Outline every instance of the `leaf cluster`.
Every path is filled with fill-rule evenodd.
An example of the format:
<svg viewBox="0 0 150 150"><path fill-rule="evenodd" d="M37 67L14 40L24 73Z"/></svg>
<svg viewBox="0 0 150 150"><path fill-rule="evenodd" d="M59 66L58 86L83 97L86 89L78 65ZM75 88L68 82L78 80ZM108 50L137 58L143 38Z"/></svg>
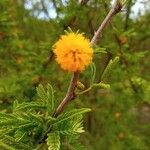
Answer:
<svg viewBox="0 0 150 150"><path fill-rule="evenodd" d="M84 113L85 113L91 110L86 108L79 109L75 109L65 112L58 117L56 118L53 117L54 107L54 91L51 85L48 85L46 91L42 85L39 85L37 89L38 99L39 100L25 103L18 103L17 99L14 103L13 108L13 112L11 113L0 113L0 148L5 149L11 149L20 150L18 149L26 150L35 149L39 147L46 141L43 141L46 135L47 146L49 150L58 150L65 145L64 142L68 144L69 145L75 139L80 135L80 133L84 132L83 127L83 122L82 124L83 119L82 117ZM72 139L71 141L70 137L71 135Z"/></svg>

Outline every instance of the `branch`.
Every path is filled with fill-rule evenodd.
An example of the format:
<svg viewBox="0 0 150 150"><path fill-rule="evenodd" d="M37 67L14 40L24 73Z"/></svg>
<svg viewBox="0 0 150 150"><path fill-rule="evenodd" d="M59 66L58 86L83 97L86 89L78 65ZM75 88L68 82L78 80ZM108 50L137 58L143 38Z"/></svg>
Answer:
<svg viewBox="0 0 150 150"><path fill-rule="evenodd" d="M110 22L111 27L114 32L113 33L115 39L119 47L119 51L122 57L122 63L125 65L127 74L128 75L128 79L130 83L132 89L135 93L136 95L138 92L138 91L137 87L136 87L131 79L130 72L128 68L129 68L129 63L125 56L124 55L123 51L122 50L122 45L118 36L116 32L115 33L115 28L113 24ZM129 9L127 12L127 13L125 25L125 30L128 26L128 24L127 21L128 23L127 18L128 18L130 13L129 14ZM106 2L104 0L103 2L105 9L106 13L108 10L108 6ZM128 8L128 10L130 6L131 8L132 0L130 0L128 4Z"/></svg>
<svg viewBox="0 0 150 150"><path fill-rule="evenodd" d="M79 75L79 72L74 72L72 76L68 90L65 97L61 103L59 105L53 114L53 117L57 117L63 112L65 108L69 103L71 101L76 98L74 93L76 86ZM101 35L104 29L111 20L113 16L119 12L121 10L122 6L120 2L120 0L116 0L110 11L102 23L93 37L91 41L91 46L95 45L99 37L100 40L101 36L99 35ZM48 134L51 130L51 126L49 126L44 136L41 140L40 143L46 140L47 138L47 132Z"/></svg>
<svg viewBox="0 0 150 150"><path fill-rule="evenodd" d="M97 41L100 36L102 36L102 33L105 28L107 25L111 20L114 15L121 11L121 10L123 6L121 2L119 1L121 0L116 0L114 4L106 17L99 28L98 29L94 36L93 37L91 41L91 45L94 45Z"/></svg>
<svg viewBox="0 0 150 150"><path fill-rule="evenodd" d="M56 110L53 115L55 117L56 117L63 112L65 108L68 104L69 102L75 98L74 93L75 88L77 83L77 80L79 76L79 72L75 72L73 75L71 80L70 83L67 93L65 97ZM92 46L95 45L99 37L100 40L103 31L109 22L111 21L112 17L120 11L122 7L122 4L117 0L116 1L112 7L110 11L102 23L93 37L91 41L91 44Z"/></svg>
<svg viewBox="0 0 150 150"><path fill-rule="evenodd" d="M56 110L53 115L55 117L56 117L63 112L63 111L65 107L70 101L74 99L75 95L74 97L74 93L76 86L79 75L79 72L75 72L72 77L70 83L67 93L65 97Z"/></svg>

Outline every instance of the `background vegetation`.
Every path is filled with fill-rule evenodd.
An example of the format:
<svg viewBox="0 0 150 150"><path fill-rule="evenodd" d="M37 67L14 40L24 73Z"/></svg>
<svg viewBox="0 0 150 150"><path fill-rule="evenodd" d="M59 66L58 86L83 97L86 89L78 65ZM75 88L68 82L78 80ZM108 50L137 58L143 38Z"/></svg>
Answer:
<svg viewBox="0 0 150 150"><path fill-rule="evenodd" d="M72 102L67 109L87 107L93 110L85 115L84 121L85 133L81 134L80 141L86 147L90 150L149 150L150 144L150 83L149 85L150 73L149 65L150 59L149 51L150 49L150 19L149 2L146 3L145 13L131 18L131 9L137 0L129 0L126 7L126 11L121 13L114 17L112 22L103 34L102 40L97 43L96 48L106 48L106 52L98 54L94 56L94 62L96 65L96 73L95 82L100 82L103 78L103 82L110 84L111 89L105 88L95 88L82 95ZM74 0L65 1L47 0L21 0L1 0L0 3L0 112L8 114L12 113L14 101L17 99L17 103L24 103L35 102L37 95L36 88L40 83L45 87L49 84L53 86L55 97L55 109L62 100L67 90L71 74L63 71L59 67L55 62L52 47L55 42L59 37L69 26L74 31L84 32L86 37L91 38L106 15L111 5L111 0L84 0L80 1ZM80 75L80 80L87 89L90 84L90 67ZM121 57L119 61L115 66L108 69L107 75L102 78L103 72L110 60L117 56ZM9 149L2 145L2 150ZM56 12L55 18L52 11Z"/></svg>

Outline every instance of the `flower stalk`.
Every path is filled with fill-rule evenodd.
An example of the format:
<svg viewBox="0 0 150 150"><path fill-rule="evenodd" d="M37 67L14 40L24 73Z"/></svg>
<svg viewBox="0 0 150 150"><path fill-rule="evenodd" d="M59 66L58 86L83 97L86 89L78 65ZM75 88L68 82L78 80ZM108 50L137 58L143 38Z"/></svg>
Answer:
<svg viewBox="0 0 150 150"><path fill-rule="evenodd" d="M71 79L69 87L67 93L65 97L56 110L53 115L55 117L56 117L60 114L62 113L65 108L65 107L69 102L75 98L75 94L74 93L76 86L79 75L79 72L74 72Z"/></svg>

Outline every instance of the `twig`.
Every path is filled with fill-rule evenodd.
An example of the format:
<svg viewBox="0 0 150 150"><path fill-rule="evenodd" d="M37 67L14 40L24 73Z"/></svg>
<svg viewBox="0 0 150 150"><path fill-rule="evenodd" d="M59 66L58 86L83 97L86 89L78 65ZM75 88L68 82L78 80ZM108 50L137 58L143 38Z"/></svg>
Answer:
<svg viewBox="0 0 150 150"><path fill-rule="evenodd" d="M65 108L69 103L71 101L74 99L75 99L74 91L75 91L76 86L79 75L79 72L74 72L76 73L73 73L70 83L67 93L65 97L61 103L59 105L56 110L53 114L53 117L57 117L59 115L63 112ZM104 29L108 24L111 21L112 17L120 11L122 7L121 2L120 4L119 0L116 0L110 11L102 23L93 37L91 41L91 46L95 45L99 37L100 40L101 37L100 36L102 33ZM50 126L42 139L40 142L40 143L44 141L45 141L46 138L47 140L47 132L48 134L51 130L51 126Z"/></svg>
<svg viewBox="0 0 150 150"><path fill-rule="evenodd" d="M57 117L60 113L61 115L61 111L62 113L65 107L70 101L74 99L74 91L76 87L77 81L79 76L79 72L75 72L72 77L70 83L67 93L65 97L56 110L53 115L55 117Z"/></svg>
<svg viewBox="0 0 150 150"><path fill-rule="evenodd" d="M93 45L97 42L98 38L101 39L98 37L102 36L102 33L105 28L110 21L111 21L112 17L120 11L121 11L121 10L123 6L119 0L116 0L114 4L106 17L99 28L98 29L94 36L93 37L91 41L91 45Z"/></svg>
<svg viewBox="0 0 150 150"><path fill-rule="evenodd" d="M77 82L77 80L79 76L79 72L75 72L72 77L67 93L65 97L58 107L54 113L54 115L52 116L56 117L63 112L63 111L70 101L74 99L75 98L74 96L74 92ZM114 15L118 13L121 9L122 8L122 4L117 0L116 0L110 11L102 23L93 37L91 41L91 44L92 46L96 44L97 40L101 38L100 36L107 25L111 20Z"/></svg>
<svg viewBox="0 0 150 150"><path fill-rule="evenodd" d="M138 89L137 88L133 82L130 76L130 72L128 68L129 68L129 63L127 59L126 59L122 50L122 45L118 36L116 32L115 33L115 28L113 24L113 23L110 22L111 28L112 28L114 32L113 33L115 39L119 47L119 53L121 54L122 58L122 63L125 65L127 74L128 75L128 79L130 83L132 90L136 93L138 93ZM130 14L129 13L130 10L128 10L125 23L126 24L125 27L126 30L128 24L127 21L128 23L127 18L128 18ZM104 0L103 2L105 9L105 11L108 12L108 6L106 2ZM133 0L130 0L128 4L128 9L130 9L132 1Z"/></svg>

